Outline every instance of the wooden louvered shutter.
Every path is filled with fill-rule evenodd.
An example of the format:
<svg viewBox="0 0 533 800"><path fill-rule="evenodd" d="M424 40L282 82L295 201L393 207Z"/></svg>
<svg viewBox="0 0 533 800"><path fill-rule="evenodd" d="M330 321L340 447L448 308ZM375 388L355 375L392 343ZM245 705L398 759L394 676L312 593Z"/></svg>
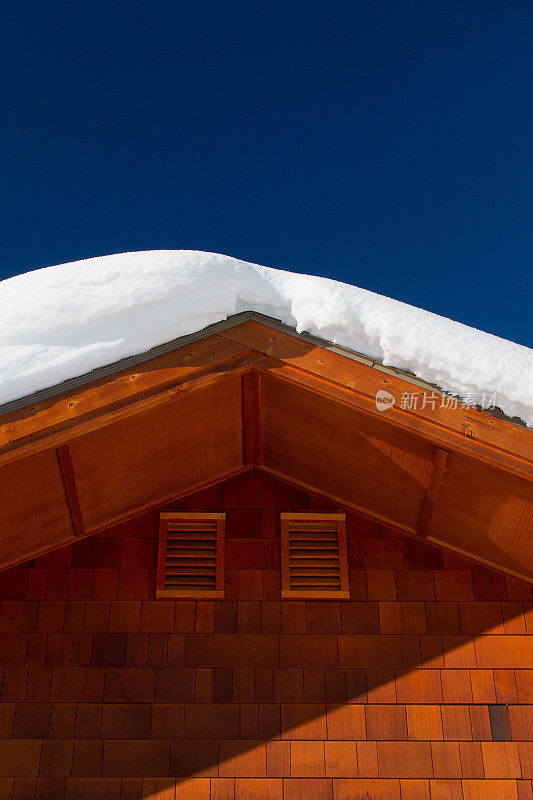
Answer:
<svg viewBox="0 0 533 800"><path fill-rule="evenodd" d="M204 513L179 513L165 512L160 514L159 546L156 597L224 598L224 565L225 513L208 514Z"/></svg>
<svg viewBox="0 0 533 800"><path fill-rule="evenodd" d="M347 563L346 526L345 514L281 513L282 597L283 598L350 598Z"/></svg>

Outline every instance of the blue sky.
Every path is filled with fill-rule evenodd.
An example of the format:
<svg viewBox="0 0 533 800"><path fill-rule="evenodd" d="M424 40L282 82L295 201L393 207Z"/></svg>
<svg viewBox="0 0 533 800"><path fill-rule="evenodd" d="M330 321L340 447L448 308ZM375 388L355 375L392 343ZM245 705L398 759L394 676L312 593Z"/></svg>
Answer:
<svg viewBox="0 0 533 800"><path fill-rule="evenodd" d="M139 2L43 3L8 0L2 7L0 100L2 104L0 194L2 229L0 278L39 267L112 252L165 248L187 248L216 251L266 265L328 276L368 288L525 344L532 344L533 190L533 5L529 2L282 2Z"/></svg>

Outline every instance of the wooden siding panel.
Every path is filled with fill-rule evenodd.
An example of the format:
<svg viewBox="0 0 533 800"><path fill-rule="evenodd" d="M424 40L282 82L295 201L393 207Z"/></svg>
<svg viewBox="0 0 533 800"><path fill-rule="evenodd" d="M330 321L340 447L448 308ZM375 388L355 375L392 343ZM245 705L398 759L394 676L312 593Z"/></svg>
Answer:
<svg viewBox="0 0 533 800"><path fill-rule="evenodd" d="M22 796L85 798L93 796L124 799L154 796L210 800L324 797L351 800L366 791L372 798L463 800L462 786L470 798L510 798L527 800L533 772L532 730L533 669L528 669L530 644L519 586L509 601L506 581L463 560L435 554L426 543L417 548L397 530L347 514L347 540L358 543L356 565L350 571L351 585L359 587L350 601L280 601L279 565L273 568L266 540L279 548L279 528L263 511L278 512L294 502L302 510L333 510L327 502L251 472L186 500L187 511L226 512L232 535L233 598L221 600L155 600L157 512L41 557L32 567L18 568L0 577L0 666L3 700L0 710L0 779L6 781L9 800ZM509 708L505 741L494 711ZM268 491L260 491L261 480L268 480Z"/></svg>
<svg viewBox="0 0 533 800"><path fill-rule="evenodd" d="M79 496L86 524L90 528L96 528L135 509L146 507L191 487L242 467L241 386L238 376L225 380L223 391L219 386L210 386L195 393L176 398L173 402L122 421L74 440L70 446L73 465L77 475ZM156 469L146 469L146 464L157 465ZM100 457L101 452L107 453L104 461Z"/></svg>
<svg viewBox="0 0 533 800"><path fill-rule="evenodd" d="M318 398L298 388L280 385L264 378L262 399L263 451L263 465L305 484L316 487L348 502L416 530L432 459L433 447L412 436L381 424L323 398Z"/></svg>
<svg viewBox="0 0 533 800"><path fill-rule="evenodd" d="M250 347L282 362L283 366L276 371L289 379L298 380L294 373L299 373L302 383L309 374L320 382L334 380L334 387L330 386L330 391L340 387L347 389L354 395L352 402L368 413L373 413L375 409L374 399L377 391L383 389L394 392L398 399L403 392L413 391L415 387L398 376L387 374L338 353L272 329L267 325L253 320L225 331L220 335L245 347ZM522 436L518 426L471 408L456 410L442 406L437 402L434 407L429 402L424 410L420 404L414 419L404 420L397 403L389 412L397 425L424 430L427 436L435 425L443 426L442 436L453 431L463 436L467 430L469 442L462 446L474 445L480 440L508 452L519 453L525 458L531 460L531 443Z"/></svg>
<svg viewBox="0 0 533 800"><path fill-rule="evenodd" d="M48 451L21 460L15 463L0 468L0 500L1 562L8 563L27 556L28 552L35 552L51 546L58 546L73 535L73 528L61 473L55 451Z"/></svg>
<svg viewBox="0 0 533 800"><path fill-rule="evenodd" d="M502 473L488 465L478 464L473 470L471 461L464 456L452 453L449 457L439 493L439 501L435 509L428 537L479 557L487 563L494 562L510 570L533 577L533 550L530 533L533 528L533 497L530 481Z"/></svg>

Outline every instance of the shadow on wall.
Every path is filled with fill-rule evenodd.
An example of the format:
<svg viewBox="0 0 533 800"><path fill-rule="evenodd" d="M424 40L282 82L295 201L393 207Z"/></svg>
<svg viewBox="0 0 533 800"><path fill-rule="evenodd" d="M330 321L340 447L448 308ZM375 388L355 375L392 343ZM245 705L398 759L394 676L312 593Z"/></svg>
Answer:
<svg viewBox="0 0 533 800"><path fill-rule="evenodd" d="M432 797L473 798L478 781L510 781L501 797L517 797L515 779L530 780L533 760L531 747L532 653L526 625L533 593L529 587L352 514L347 514L351 601L280 601L279 512L283 510L333 510L328 501L252 472L174 504L184 510L227 510L227 601L154 601L157 512L150 513L3 574L0 584L0 658L3 665L0 724L0 798L181 798L185 800L278 800L352 800L356 797L393 800Z"/></svg>

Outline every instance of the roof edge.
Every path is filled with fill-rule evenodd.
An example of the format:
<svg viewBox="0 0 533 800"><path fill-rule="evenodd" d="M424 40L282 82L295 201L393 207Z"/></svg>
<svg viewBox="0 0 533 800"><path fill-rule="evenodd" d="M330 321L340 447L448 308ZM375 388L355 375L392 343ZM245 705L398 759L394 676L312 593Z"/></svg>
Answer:
<svg viewBox="0 0 533 800"><path fill-rule="evenodd" d="M182 336L161 344L141 353L124 358L75 377L0 405L0 415L19 410L38 402L86 385L92 382L117 373L129 367L137 365L192 343L249 321L255 321L269 327L373 368L381 372L392 375L421 388L437 392L443 396L454 396L437 385L419 378L411 372L390 366L385 366L381 361L306 332L299 332L293 327L276 318L249 310L232 315L223 320L211 324L196 332ZM471 406L477 410L527 429L526 423L520 418L507 416L500 408L487 409L480 406Z"/></svg>

